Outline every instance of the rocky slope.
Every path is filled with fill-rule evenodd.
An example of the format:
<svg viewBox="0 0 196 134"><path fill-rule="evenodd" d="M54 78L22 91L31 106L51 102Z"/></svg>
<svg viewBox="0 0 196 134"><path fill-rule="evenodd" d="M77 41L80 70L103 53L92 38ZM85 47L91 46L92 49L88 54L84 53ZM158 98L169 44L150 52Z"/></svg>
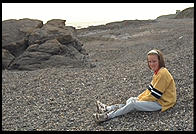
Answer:
<svg viewBox="0 0 196 134"><path fill-rule="evenodd" d="M193 125L193 104L194 100L193 89L193 72L194 54L193 50L194 24L194 19L165 19L153 21L137 21L138 24L130 22L128 25L107 29L95 29L91 30L82 29L78 31L77 37L81 42L89 57L90 61L96 66L93 68L68 68L64 66L40 69L31 71L3 70L2 73L2 131L19 130L31 130L35 131L44 130L53 130L62 131L66 130L77 131L81 130L86 131L104 131L112 131L116 130L121 131L152 131L156 130L173 131L191 131L194 129ZM175 106L165 112L134 112L121 116L100 124L98 124L93 120L92 115L96 110L95 102L98 100L109 105L117 103L124 103L129 97L136 96L145 90L146 85L150 83L153 73L147 68L146 57L147 52L154 48L160 49L163 53L165 57L166 66L173 76L176 83L177 91L177 102Z"/></svg>

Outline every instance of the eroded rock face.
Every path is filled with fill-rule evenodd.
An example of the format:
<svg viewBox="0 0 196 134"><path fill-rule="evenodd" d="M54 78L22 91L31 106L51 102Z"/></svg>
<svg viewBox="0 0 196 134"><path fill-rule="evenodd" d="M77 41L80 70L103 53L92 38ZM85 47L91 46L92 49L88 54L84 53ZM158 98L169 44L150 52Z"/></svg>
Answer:
<svg viewBox="0 0 196 134"><path fill-rule="evenodd" d="M43 26L43 22L38 20L24 19L18 20L10 19L12 20L7 20L2 22L2 48L3 48L9 51L12 55L17 56L19 56L28 46L28 34L32 32L35 29L40 28Z"/></svg>
<svg viewBox="0 0 196 134"><path fill-rule="evenodd" d="M6 49L2 49L2 69L8 68L8 67L11 62L12 61L13 61L15 57L7 50Z"/></svg>
<svg viewBox="0 0 196 134"><path fill-rule="evenodd" d="M76 67L85 66L86 62L86 54L87 56L86 50L82 48L83 44L77 39L74 27L65 27L65 20L56 19L48 21L44 26L42 21L29 19L22 19L20 20L9 20L3 21L2 26L2 53L3 57L2 58L3 62L2 67L4 69L30 70L40 69L43 68L63 65Z"/></svg>

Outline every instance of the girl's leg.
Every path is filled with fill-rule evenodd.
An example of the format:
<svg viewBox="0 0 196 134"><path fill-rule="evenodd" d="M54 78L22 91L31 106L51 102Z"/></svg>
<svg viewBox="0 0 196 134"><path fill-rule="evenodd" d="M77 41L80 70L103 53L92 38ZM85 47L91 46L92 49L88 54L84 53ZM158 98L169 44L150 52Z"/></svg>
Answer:
<svg viewBox="0 0 196 134"><path fill-rule="evenodd" d="M135 102L137 99L137 97L130 97L126 102L126 104L133 102Z"/></svg>
<svg viewBox="0 0 196 134"><path fill-rule="evenodd" d="M111 111L116 110L124 106L126 104L117 104L109 106L107 106L107 105L102 103L99 101L96 102L97 108L98 113L110 112Z"/></svg>
<svg viewBox="0 0 196 134"><path fill-rule="evenodd" d="M114 118L114 117L122 115L127 113L133 110L134 109L134 105L133 104L135 103L128 103L130 104L126 104L122 107L116 110L112 111L107 114L108 115L108 119Z"/></svg>
<svg viewBox="0 0 196 134"><path fill-rule="evenodd" d="M106 107L108 112L110 111L114 111L115 109L115 111L121 108L127 104L127 103L134 102L137 100L137 97L130 97L126 102L126 104L117 104L109 106Z"/></svg>
<svg viewBox="0 0 196 134"><path fill-rule="evenodd" d="M117 104L109 106L106 107L107 111L108 112L116 110L121 108L126 105L124 104Z"/></svg>
<svg viewBox="0 0 196 134"><path fill-rule="evenodd" d="M126 114L129 112L134 111L132 110L141 111L158 111L162 109L161 105L160 104L156 102L142 101L138 101L136 97L133 97L129 98L126 102L126 104L121 104L109 106L107 106L108 110L112 110L113 108L113 111L108 112L110 113L97 114L93 114L93 115L96 120L96 121L100 122L105 121L109 119L111 119L118 116Z"/></svg>
<svg viewBox="0 0 196 134"><path fill-rule="evenodd" d="M131 99L131 98L127 100L126 105L125 105L119 109L115 111L111 111L108 115L108 117L109 119L122 115L126 114L134 110L139 111L156 111L161 110L162 106L161 108L161 105L156 102L142 101L138 101L134 98Z"/></svg>
<svg viewBox="0 0 196 134"><path fill-rule="evenodd" d="M158 111L162 109L162 106L157 102L142 101L136 101L134 105L135 110L138 111Z"/></svg>

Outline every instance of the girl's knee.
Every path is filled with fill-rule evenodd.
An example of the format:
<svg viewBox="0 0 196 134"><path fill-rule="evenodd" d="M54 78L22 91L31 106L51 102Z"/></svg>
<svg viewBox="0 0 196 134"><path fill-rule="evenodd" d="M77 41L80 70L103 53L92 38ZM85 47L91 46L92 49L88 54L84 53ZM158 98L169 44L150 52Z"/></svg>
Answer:
<svg viewBox="0 0 196 134"><path fill-rule="evenodd" d="M130 97L126 102L126 104L135 102L137 99L137 97Z"/></svg>

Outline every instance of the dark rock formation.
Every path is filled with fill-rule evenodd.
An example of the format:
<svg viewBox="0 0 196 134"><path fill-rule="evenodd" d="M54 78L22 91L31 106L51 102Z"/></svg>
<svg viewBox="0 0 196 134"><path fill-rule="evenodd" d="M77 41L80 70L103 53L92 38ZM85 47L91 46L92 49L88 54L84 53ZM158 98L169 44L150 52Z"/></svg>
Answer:
<svg viewBox="0 0 196 134"><path fill-rule="evenodd" d="M2 69L8 68L8 67L10 63L14 58L14 57L8 50L4 49L2 49Z"/></svg>
<svg viewBox="0 0 196 134"><path fill-rule="evenodd" d="M63 65L75 67L85 66L87 65L86 58L87 52L82 48L83 44L82 45L76 36L76 31L74 27L69 27L65 26L65 20L56 19L48 21L47 23L43 25L43 22L39 20L25 19L21 19L19 20L7 20L2 22L2 58L3 62L2 67L4 69L30 70L40 69L41 68L58 66Z"/></svg>
<svg viewBox="0 0 196 134"><path fill-rule="evenodd" d="M7 20L2 22L2 48L6 49L7 50L12 54L15 56L19 56L28 46L28 34L30 34L33 30L37 28L41 28L43 26L43 22L38 20L24 19L18 20L10 19L12 20Z"/></svg>

